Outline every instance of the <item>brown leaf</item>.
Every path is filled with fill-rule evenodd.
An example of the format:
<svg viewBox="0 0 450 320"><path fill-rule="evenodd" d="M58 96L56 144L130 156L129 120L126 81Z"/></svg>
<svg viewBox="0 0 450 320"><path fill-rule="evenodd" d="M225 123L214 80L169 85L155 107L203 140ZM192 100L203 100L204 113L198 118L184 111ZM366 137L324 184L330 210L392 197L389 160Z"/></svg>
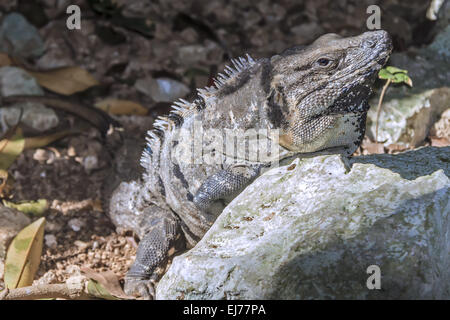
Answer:
<svg viewBox="0 0 450 320"><path fill-rule="evenodd" d="M119 283L118 278L112 271L101 272L97 272L87 267L81 267L81 271L90 279L94 280L100 284L109 294L115 297L122 299L133 299L133 297L127 296L123 291Z"/></svg>
<svg viewBox="0 0 450 320"><path fill-rule="evenodd" d="M127 100L113 99L109 98L96 103L95 106L100 109L111 114L120 115L146 115L148 112L148 110L138 103L131 101Z"/></svg>
<svg viewBox="0 0 450 320"><path fill-rule="evenodd" d="M39 84L49 90L61 94L68 95L85 90L91 87L99 84L97 80L92 77L86 70L78 67L64 67L41 72L27 71L34 77L35 77Z"/></svg>
<svg viewBox="0 0 450 320"><path fill-rule="evenodd" d="M33 137L29 137L25 138L25 142L24 149L31 149L40 148L48 145L55 141L65 137L68 135L73 134L74 132L70 130L63 130L65 131L58 132L51 134Z"/></svg>

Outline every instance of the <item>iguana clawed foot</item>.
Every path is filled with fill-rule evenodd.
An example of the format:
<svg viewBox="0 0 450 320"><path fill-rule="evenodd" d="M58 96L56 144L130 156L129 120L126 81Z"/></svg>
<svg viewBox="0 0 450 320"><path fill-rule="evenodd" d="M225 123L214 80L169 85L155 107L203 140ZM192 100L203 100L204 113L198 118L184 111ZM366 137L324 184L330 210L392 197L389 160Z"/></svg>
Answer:
<svg viewBox="0 0 450 320"><path fill-rule="evenodd" d="M155 281L152 279L146 279L130 277L126 277L125 280L124 290L127 295L141 297L146 300L151 300L155 299Z"/></svg>

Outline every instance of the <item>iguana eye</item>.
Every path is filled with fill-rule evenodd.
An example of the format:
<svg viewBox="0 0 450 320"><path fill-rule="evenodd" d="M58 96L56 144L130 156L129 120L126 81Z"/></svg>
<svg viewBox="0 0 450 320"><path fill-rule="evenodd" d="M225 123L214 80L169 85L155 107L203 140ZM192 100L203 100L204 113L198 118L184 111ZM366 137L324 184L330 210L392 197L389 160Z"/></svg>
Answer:
<svg viewBox="0 0 450 320"><path fill-rule="evenodd" d="M327 58L319 58L316 62L319 66L324 67L325 67L329 66L332 62L333 61Z"/></svg>

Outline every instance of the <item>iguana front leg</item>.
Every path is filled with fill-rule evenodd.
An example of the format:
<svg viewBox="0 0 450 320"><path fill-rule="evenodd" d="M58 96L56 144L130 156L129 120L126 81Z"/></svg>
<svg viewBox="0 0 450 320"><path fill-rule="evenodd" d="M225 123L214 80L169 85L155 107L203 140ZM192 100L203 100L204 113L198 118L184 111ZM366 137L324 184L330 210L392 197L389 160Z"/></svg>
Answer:
<svg viewBox="0 0 450 320"><path fill-rule="evenodd" d="M142 214L149 217L145 224L146 231L140 241L137 252L135 261L126 275L124 289L126 294L143 297L145 299L151 299L155 296L154 284L164 272L165 267L170 254L170 250L178 246L182 246L182 241L178 241L181 237L180 224L179 220L168 211L155 206L149 206Z"/></svg>
<svg viewBox="0 0 450 320"><path fill-rule="evenodd" d="M226 169L218 171L203 182L194 197L193 202L201 211L206 211L215 200L223 199L234 195L241 191L255 179L260 174L261 165L253 165L236 164Z"/></svg>

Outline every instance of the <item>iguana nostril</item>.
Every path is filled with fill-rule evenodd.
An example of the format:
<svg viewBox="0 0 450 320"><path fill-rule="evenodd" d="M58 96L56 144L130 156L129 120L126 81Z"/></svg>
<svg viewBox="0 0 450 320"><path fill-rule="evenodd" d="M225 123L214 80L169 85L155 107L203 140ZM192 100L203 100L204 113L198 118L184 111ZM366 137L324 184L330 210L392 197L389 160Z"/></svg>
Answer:
<svg viewBox="0 0 450 320"><path fill-rule="evenodd" d="M387 59L386 57L384 58L383 58L377 61L378 64L380 65L384 65Z"/></svg>
<svg viewBox="0 0 450 320"><path fill-rule="evenodd" d="M362 47L365 48L374 48L376 44L376 41L371 39L367 39L362 42Z"/></svg>

